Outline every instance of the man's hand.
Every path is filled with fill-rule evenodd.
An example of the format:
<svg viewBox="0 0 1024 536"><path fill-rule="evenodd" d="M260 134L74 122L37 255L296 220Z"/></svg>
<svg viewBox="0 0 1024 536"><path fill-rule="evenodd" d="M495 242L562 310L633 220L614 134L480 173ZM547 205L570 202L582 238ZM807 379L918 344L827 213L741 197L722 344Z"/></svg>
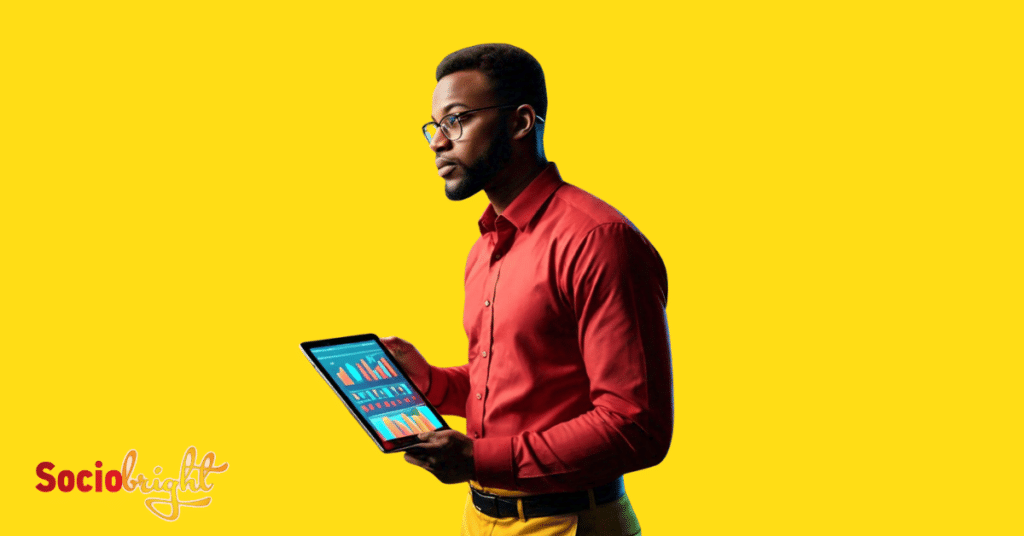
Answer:
<svg viewBox="0 0 1024 536"><path fill-rule="evenodd" d="M417 436L425 442L406 451L405 460L412 464L423 468L430 472L443 483L450 484L469 481L475 477L475 468L473 454L473 440L460 432L453 430L423 432Z"/></svg>
<svg viewBox="0 0 1024 536"><path fill-rule="evenodd" d="M424 393L429 390L430 376L430 367L428 363L412 344L402 339L395 337L384 337L379 340L395 358L401 368L405 370L415 385Z"/></svg>

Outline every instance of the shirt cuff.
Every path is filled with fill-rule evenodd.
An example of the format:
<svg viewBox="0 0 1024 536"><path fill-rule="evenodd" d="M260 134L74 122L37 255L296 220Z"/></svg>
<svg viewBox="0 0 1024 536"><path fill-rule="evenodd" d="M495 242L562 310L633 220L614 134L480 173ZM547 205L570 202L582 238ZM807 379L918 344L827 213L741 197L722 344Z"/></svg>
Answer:
<svg viewBox="0 0 1024 536"><path fill-rule="evenodd" d="M446 374L439 367L429 366L428 386L424 393L425 398L436 407L442 404L446 395L448 387L448 379Z"/></svg>
<svg viewBox="0 0 1024 536"><path fill-rule="evenodd" d="M476 439L473 444L473 451L475 474L475 479L480 485L508 490L516 490L514 471L512 437L498 437Z"/></svg>

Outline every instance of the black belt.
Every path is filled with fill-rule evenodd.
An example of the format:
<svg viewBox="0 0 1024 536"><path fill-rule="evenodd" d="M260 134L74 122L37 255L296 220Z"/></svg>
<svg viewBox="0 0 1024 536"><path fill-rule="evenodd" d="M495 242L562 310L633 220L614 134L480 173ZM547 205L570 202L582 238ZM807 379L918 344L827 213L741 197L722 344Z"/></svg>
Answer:
<svg viewBox="0 0 1024 536"><path fill-rule="evenodd" d="M543 494L518 497L502 497L486 493L471 487L472 498L475 508L486 515L497 518L519 517L518 501L522 500L524 517L528 519L538 517L568 514L591 508L588 491ZM623 477L619 477L613 482L593 488L595 504L600 505L616 500L625 494Z"/></svg>

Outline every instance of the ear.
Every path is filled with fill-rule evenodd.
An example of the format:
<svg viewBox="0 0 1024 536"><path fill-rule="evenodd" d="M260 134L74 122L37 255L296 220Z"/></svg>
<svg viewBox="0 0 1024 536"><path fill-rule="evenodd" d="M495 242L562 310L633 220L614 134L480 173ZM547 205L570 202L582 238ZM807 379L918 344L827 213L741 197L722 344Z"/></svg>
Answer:
<svg viewBox="0 0 1024 536"><path fill-rule="evenodd" d="M515 110L515 115L513 123L512 140L518 140L523 139L533 131L536 125L537 118L535 110L528 103L520 106Z"/></svg>

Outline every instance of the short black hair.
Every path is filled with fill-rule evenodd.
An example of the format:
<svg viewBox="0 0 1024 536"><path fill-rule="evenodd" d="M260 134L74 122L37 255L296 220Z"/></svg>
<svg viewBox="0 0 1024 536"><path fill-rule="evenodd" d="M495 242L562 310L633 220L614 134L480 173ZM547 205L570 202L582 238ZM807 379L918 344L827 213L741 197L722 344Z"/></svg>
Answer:
<svg viewBox="0 0 1024 536"><path fill-rule="evenodd" d="M508 44L493 43L476 45L458 50L446 56L439 64L436 70L436 80L440 81L443 77L456 72L468 70L480 70L486 75L499 101L494 104L531 104L537 115L546 118L547 114L547 99L544 73L539 63L534 57L524 50Z"/></svg>

